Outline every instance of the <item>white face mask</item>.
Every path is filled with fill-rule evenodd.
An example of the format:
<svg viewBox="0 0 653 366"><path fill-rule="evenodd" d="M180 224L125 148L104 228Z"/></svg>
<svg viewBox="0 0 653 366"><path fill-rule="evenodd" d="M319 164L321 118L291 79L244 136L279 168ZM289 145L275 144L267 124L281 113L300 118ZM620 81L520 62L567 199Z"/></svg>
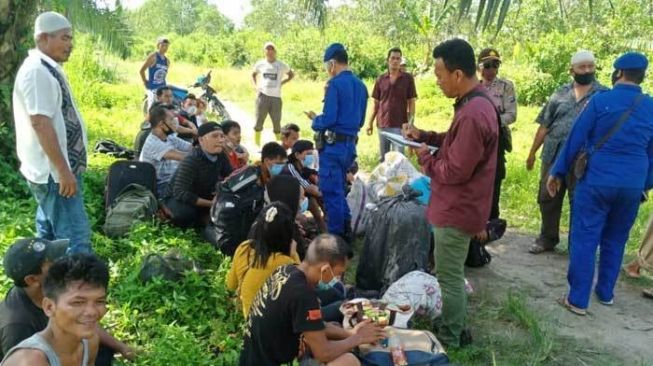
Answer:
<svg viewBox="0 0 653 366"><path fill-rule="evenodd" d="M190 106L185 109L187 113L191 114L192 115L196 114L197 110L197 107L195 106Z"/></svg>

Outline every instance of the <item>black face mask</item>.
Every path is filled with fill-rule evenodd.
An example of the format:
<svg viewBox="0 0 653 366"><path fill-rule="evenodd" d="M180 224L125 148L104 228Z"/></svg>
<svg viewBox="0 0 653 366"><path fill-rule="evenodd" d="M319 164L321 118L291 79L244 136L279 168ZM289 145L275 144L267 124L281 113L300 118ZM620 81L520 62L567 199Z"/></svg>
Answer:
<svg viewBox="0 0 653 366"><path fill-rule="evenodd" d="M614 70L611 76L611 80L613 87L616 83L620 78L619 71L620 70Z"/></svg>
<svg viewBox="0 0 653 366"><path fill-rule="evenodd" d="M579 74L574 74L574 81L579 84L582 85L587 85L592 83L595 79L595 74L596 73L592 72L591 73Z"/></svg>

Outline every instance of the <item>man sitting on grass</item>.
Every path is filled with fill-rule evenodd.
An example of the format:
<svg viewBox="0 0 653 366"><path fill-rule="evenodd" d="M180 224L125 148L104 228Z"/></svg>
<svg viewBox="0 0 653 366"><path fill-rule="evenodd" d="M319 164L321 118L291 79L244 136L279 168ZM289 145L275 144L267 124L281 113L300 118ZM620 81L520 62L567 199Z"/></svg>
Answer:
<svg viewBox="0 0 653 366"><path fill-rule="evenodd" d="M4 301L0 305L0 358L16 345L38 332L46 328L48 322L48 318L43 309L43 284L50 267L54 261L64 256L69 240L50 241L39 239L18 239L6 252L4 258L4 270L7 276L14 282L14 286L9 290ZM117 340L99 326L97 330L100 341L100 346L95 362L96 366L107 366L112 364L114 351L118 352L128 359L133 359L134 351L127 345Z"/></svg>
<svg viewBox="0 0 653 366"><path fill-rule="evenodd" d="M149 121L152 128L151 133L146 139L139 157L140 161L151 163L156 168L157 182L157 190L156 195L161 196L166 192L167 186L180 161L184 159L193 146L190 143L174 135L175 131L173 120L172 113L162 106L159 106L152 109L149 114Z"/></svg>
<svg viewBox="0 0 653 366"><path fill-rule="evenodd" d="M230 120L226 120L221 123L223 131L226 137L226 147L225 152L227 153L231 165L234 170L239 169L247 165L249 158L249 154L243 145L241 145L241 127L237 122Z"/></svg>
<svg viewBox="0 0 653 366"><path fill-rule="evenodd" d="M43 310L48 319L46 328L24 340L7 352L2 362L2 366L19 366L94 365L100 341L98 329L100 320L106 313L106 296L109 278L108 266L91 254L75 254L57 259L49 268L43 284L43 298L41 304ZM49 245L37 240L28 244L33 252ZM49 249L41 249L42 253Z"/></svg>
<svg viewBox="0 0 653 366"><path fill-rule="evenodd" d="M201 125L198 131L199 146L195 147L181 162L169 183L163 200L164 210L174 225L182 227L200 227L208 224L210 209L216 194L216 183L221 181L232 173L232 168L224 151L225 137L220 125L214 121Z"/></svg>
<svg viewBox="0 0 653 366"><path fill-rule="evenodd" d="M349 255L348 245L334 235L320 235L310 244L305 258L299 266L287 265L278 268L268 279L259 291L252 304L245 333L244 346L240 359L240 366L261 365L280 365L290 363L299 356L301 360L301 365L308 365L324 363L331 365L361 365L356 357L349 352L354 348L362 344L377 342L385 337L383 330L377 325L368 321L361 322L351 330L346 330L323 321L320 305L313 289L329 287L345 272Z"/></svg>

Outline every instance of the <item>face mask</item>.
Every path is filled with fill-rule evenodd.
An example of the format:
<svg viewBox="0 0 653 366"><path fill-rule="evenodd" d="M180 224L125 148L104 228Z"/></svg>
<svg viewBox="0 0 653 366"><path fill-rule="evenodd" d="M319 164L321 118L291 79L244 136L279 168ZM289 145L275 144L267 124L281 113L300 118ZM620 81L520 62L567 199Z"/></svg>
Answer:
<svg viewBox="0 0 653 366"><path fill-rule="evenodd" d="M196 106L191 106L186 108L186 112L192 115L196 114L197 110Z"/></svg>
<svg viewBox="0 0 653 366"><path fill-rule="evenodd" d="M330 267L329 269L333 277L332 278L328 283L323 282L322 277L322 273L321 275L319 283L318 281L317 289L323 291L328 290L334 287L338 282L338 280L333 273L332 269Z"/></svg>
<svg viewBox="0 0 653 366"><path fill-rule="evenodd" d="M271 168L270 167L270 172L271 176L275 176L280 174L285 164L273 164Z"/></svg>
<svg viewBox="0 0 653 366"><path fill-rule="evenodd" d="M314 155L306 155L303 161L303 166L305 167L309 167L309 168L313 166L314 162Z"/></svg>
<svg viewBox="0 0 653 366"><path fill-rule="evenodd" d="M574 81L579 84L582 85L587 85L591 83L595 80L595 75L592 71L592 73L580 74L574 74Z"/></svg>
<svg viewBox="0 0 653 366"><path fill-rule="evenodd" d="M305 196L300 205L299 212L302 213L307 211L308 209L309 204L307 196L306 198Z"/></svg>

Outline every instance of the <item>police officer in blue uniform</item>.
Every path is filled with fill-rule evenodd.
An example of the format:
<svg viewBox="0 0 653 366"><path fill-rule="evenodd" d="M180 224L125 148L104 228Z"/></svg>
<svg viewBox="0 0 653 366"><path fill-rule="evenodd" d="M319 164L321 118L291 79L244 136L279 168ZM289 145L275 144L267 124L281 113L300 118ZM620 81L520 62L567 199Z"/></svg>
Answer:
<svg viewBox="0 0 653 366"><path fill-rule="evenodd" d="M566 174L574 169L574 162L580 151L587 151L588 161L584 174L577 184L571 212L570 250L568 274L569 294L559 302L571 311L584 316L589 303L594 275L597 247L601 247L598 268L598 281L594 289L598 301L606 306L614 303L614 288L618 277L629 232L636 218L643 191L653 187L653 98L642 93L640 85L644 79L648 61L643 54L630 52L621 56L614 62L613 89L593 96L577 119L565 144L551 171L547 181L547 190L552 197L559 188Z"/></svg>
<svg viewBox="0 0 653 366"><path fill-rule="evenodd" d="M352 73L348 66L348 55L343 45L335 42L326 48L323 60L325 69L331 78L328 82L325 93L323 112L320 116L311 111L306 113L312 121L312 128L316 133L316 144L319 154L319 187L324 199L328 231L332 234L339 235L348 240L352 239L350 226L351 216L346 200L345 194L347 169L353 164L356 156L356 145L358 133L364 123L368 96L368 92L364 83Z"/></svg>

